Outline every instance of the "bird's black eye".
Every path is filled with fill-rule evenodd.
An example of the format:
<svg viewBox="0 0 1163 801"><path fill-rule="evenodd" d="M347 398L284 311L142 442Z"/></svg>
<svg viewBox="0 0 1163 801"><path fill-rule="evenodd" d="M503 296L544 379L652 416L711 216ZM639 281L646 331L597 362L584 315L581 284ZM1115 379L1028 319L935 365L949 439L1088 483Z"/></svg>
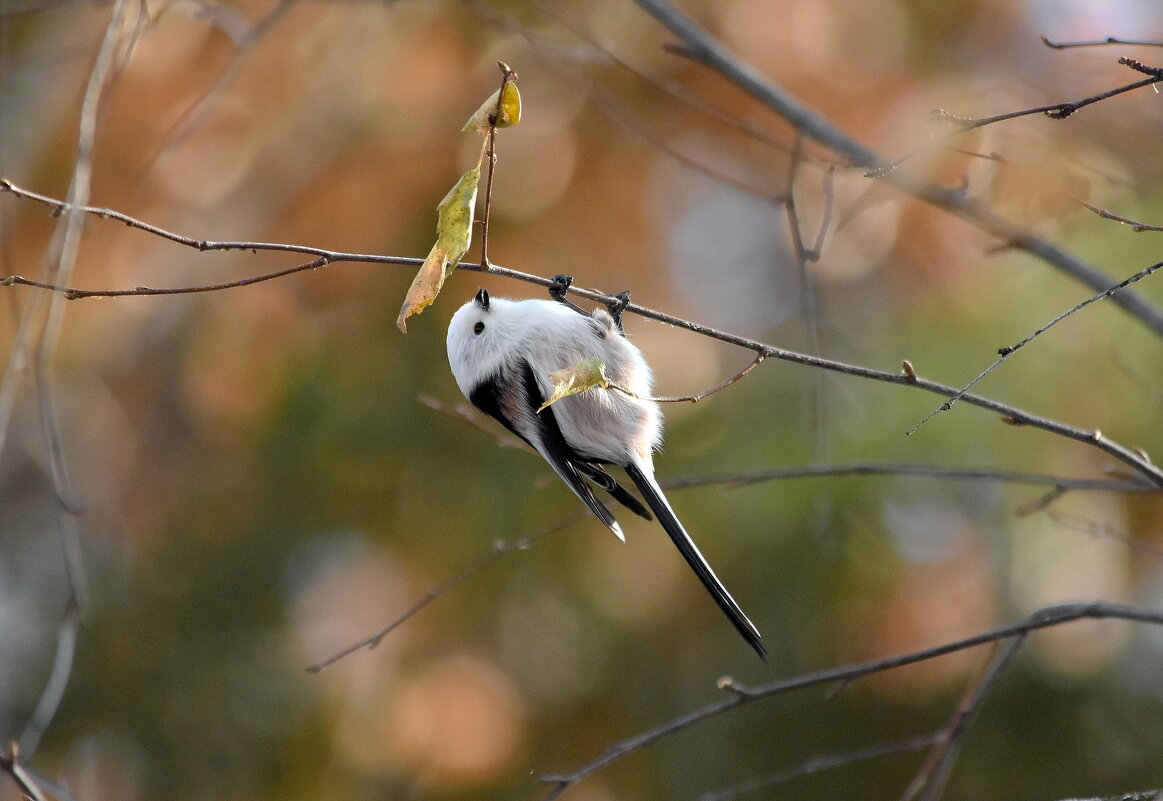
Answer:
<svg viewBox="0 0 1163 801"><path fill-rule="evenodd" d="M482 333L485 328L485 324L479 321L475 323L473 328L474 334L478 335Z"/></svg>

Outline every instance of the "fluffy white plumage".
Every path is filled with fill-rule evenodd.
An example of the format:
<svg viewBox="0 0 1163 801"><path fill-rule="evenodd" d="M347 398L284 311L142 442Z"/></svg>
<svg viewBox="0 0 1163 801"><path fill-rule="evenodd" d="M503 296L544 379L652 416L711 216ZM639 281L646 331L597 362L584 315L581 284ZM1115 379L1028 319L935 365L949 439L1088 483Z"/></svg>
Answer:
<svg viewBox="0 0 1163 801"><path fill-rule="evenodd" d="M562 303L546 300L513 300L491 297L484 289L455 313L449 325L447 344L450 367L463 395L537 450L577 496L621 539L625 538L612 513L594 495L591 482L637 515L650 519L651 514L636 497L617 482L602 466L612 464L623 468L698 577L741 635L762 657L765 653L759 632L728 593L677 518L654 477L653 450L661 444L662 417L656 402L642 399L651 395L651 371L640 351L622 334L610 313L600 309L587 316ZM538 414L537 409L553 391L549 373L595 358L602 360L610 382L641 397L597 387L562 399Z"/></svg>

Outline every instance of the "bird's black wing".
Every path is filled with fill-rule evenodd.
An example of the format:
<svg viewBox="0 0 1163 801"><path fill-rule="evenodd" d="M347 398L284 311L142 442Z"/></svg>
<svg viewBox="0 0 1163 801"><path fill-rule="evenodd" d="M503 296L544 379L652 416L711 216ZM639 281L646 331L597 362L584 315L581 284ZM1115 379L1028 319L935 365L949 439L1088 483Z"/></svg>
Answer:
<svg viewBox="0 0 1163 801"><path fill-rule="evenodd" d="M607 492L616 500L631 511L647 520L653 520L652 515L639 499L617 482L615 478L599 465L592 462L580 461L573 461L579 471L599 487Z"/></svg>
<svg viewBox="0 0 1163 801"><path fill-rule="evenodd" d="M759 632L726 589L677 518L656 482L635 464L631 463L624 468L686 561L736 629L753 649L762 657L766 659L766 651Z"/></svg>
<svg viewBox="0 0 1163 801"><path fill-rule="evenodd" d="M564 482L586 505L595 516L621 539L625 538L613 515L595 496L591 488L585 481L579 468L584 462L565 440L551 407L537 413L544 400L534 372L530 365L522 360L516 367L516 375L506 381L499 375L478 385L470 395L470 402L496 419L540 453ZM587 475L605 473L599 468L587 464L583 468ZM630 494L609 477L611 481L624 496Z"/></svg>

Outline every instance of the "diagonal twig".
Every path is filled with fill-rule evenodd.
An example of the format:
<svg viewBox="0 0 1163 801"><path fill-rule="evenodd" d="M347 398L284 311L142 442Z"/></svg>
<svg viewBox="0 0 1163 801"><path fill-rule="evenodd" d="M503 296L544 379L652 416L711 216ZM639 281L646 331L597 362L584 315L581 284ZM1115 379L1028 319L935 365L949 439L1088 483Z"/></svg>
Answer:
<svg viewBox="0 0 1163 801"><path fill-rule="evenodd" d="M954 395L933 410L924 418L907 431L910 436L936 415L948 410L977 384L1007 360L1017 351L1066 318L1095 302L1111 297L1135 283L1149 276L1163 266L1163 262L1159 262L1133 275L1121 282L1077 304L1054 318L1014 345L999 349L999 358L981 372Z"/></svg>
<svg viewBox="0 0 1163 801"><path fill-rule="evenodd" d="M317 673L359 650L375 648L388 634L413 617L435 600L503 557L514 552L528 550L537 541L547 536L558 532L585 519L589 512L580 512L531 534L510 541L497 540L488 554L482 557L443 582L428 589L422 598L376 633L345 647L331 656L306 668L309 673Z"/></svg>

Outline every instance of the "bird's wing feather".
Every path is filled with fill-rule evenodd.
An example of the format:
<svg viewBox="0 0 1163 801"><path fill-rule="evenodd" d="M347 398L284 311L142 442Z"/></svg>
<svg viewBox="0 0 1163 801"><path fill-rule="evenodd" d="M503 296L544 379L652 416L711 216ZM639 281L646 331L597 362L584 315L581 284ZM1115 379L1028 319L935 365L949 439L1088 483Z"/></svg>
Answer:
<svg viewBox="0 0 1163 801"><path fill-rule="evenodd" d="M574 463L579 471L599 487L609 493L613 498L635 514L640 516L647 520L654 519L649 511L636 496L620 485L613 476L600 466L592 462L582 461L575 461Z"/></svg>
<svg viewBox="0 0 1163 801"><path fill-rule="evenodd" d="M762 643L760 633L725 588L680 522L651 474L631 462L625 469L673 542L728 619L753 649L762 657L766 658L766 650Z"/></svg>
<svg viewBox="0 0 1163 801"><path fill-rule="evenodd" d="M583 478L573 450L564 439L551 408L536 413L544 400L533 370L525 360L517 363L515 380L503 380L500 375L478 385L471 394L470 401L480 409L496 419L540 453L569 488L581 499L594 515L620 539L624 540L624 536L614 516L595 496L593 491Z"/></svg>

